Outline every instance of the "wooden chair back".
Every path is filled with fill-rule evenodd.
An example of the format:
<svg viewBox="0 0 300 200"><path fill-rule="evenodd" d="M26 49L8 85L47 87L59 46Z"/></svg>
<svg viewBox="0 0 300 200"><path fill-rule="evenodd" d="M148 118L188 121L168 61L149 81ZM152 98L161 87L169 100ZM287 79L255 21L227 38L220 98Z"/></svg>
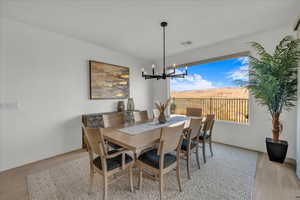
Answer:
<svg viewBox="0 0 300 200"><path fill-rule="evenodd" d="M158 119L159 117L160 111L157 109L153 109L153 117L154 119Z"/></svg>
<svg viewBox="0 0 300 200"><path fill-rule="evenodd" d="M203 128L202 130L204 134L206 134L211 135L212 133L213 125L214 127L215 115L213 114L208 114L206 117L206 118L204 122Z"/></svg>
<svg viewBox="0 0 300 200"><path fill-rule="evenodd" d="M208 133L209 131L209 135L212 135L212 131L214 126L215 121L214 117L213 120L211 122L210 127Z"/></svg>
<svg viewBox="0 0 300 200"><path fill-rule="evenodd" d="M188 139L192 139L197 138L199 137L201 133L201 129L203 124L202 119L198 119L192 118L190 121L189 128L189 132Z"/></svg>
<svg viewBox="0 0 300 200"><path fill-rule="evenodd" d="M104 128L109 128L120 127L121 125L125 123L125 121L124 114L122 113L113 113L111 114L103 114L103 118Z"/></svg>
<svg viewBox="0 0 300 200"><path fill-rule="evenodd" d="M135 122L144 122L149 120L148 115L148 113L146 109L145 111L135 112L133 113Z"/></svg>
<svg viewBox="0 0 300 200"><path fill-rule="evenodd" d="M165 127L161 129L160 141L158 151L158 153L162 158L165 153L172 152L175 150L181 149L181 145L183 137L183 133L184 123L180 123L167 127Z"/></svg>
<svg viewBox="0 0 300 200"><path fill-rule="evenodd" d="M101 156L102 157L106 157L107 155L107 148L105 143L103 134L102 133L101 128L91 128L87 127L83 124L82 123L82 128L85 136L86 136L88 144L88 148L90 153L94 153Z"/></svg>
<svg viewBox="0 0 300 200"><path fill-rule="evenodd" d="M202 115L202 109L201 108L187 107L186 110L186 115L188 116L201 117Z"/></svg>

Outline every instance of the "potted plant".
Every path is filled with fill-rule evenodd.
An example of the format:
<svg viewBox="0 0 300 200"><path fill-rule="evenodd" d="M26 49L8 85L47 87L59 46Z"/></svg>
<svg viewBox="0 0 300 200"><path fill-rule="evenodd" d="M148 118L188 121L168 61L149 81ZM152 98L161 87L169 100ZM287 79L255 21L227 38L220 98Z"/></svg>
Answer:
<svg viewBox="0 0 300 200"><path fill-rule="evenodd" d="M171 115L172 114L174 114L176 110L175 98L174 97L170 106Z"/></svg>
<svg viewBox="0 0 300 200"><path fill-rule="evenodd" d="M257 102L266 107L272 118L272 138L266 138L266 146L269 158L272 161L283 163L285 159L288 147L287 141L279 140L279 136L283 127L280 121L280 116L283 110L288 110L295 106L295 102L297 98L297 71L300 55L300 51L299 47L300 41L299 39L295 39L291 36L287 36L281 40L274 50L273 54L269 54L264 48L263 46L255 42L251 42L251 45L256 51L260 58L249 56L250 64L249 75L250 79L247 85L252 95L256 98Z"/></svg>

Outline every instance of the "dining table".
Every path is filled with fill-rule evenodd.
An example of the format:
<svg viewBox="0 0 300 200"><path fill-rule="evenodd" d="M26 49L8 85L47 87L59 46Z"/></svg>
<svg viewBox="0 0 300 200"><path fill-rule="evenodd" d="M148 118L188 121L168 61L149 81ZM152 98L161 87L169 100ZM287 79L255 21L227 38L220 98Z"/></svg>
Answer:
<svg viewBox="0 0 300 200"><path fill-rule="evenodd" d="M161 128L177 124L181 124L184 123L186 128L188 127L189 121L192 118L182 115L171 115L165 124L161 124L156 120L152 119L142 122L138 122L126 123L114 128L103 128L102 131L104 136L106 140L113 143L132 151L137 155L144 149L148 147L157 143L160 138Z"/></svg>
<svg viewBox="0 0 300 200"><path fill-rule="evenodd" d="M125 123L117 127L109 128L103 128L102 130L105 140L111 142L120 146L132 152L135 160L137 160L139 155L145 150L154 146L154 145L159 143L162 128L165 127L184 123L184 129L189 128L190 119L195 118L200 118L196 117L181 115L172 115L166 119L168 119L166 123L161 124L157 121L159 120L151 119L141 122L137 122ZM148 170L144 171L144 176L152 180L156 180L158 178Z"/></svg>

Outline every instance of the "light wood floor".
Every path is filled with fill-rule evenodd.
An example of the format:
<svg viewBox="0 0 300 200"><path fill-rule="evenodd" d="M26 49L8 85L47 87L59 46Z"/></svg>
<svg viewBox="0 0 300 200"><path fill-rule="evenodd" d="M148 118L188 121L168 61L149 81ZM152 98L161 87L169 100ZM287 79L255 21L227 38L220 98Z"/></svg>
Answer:
<svg viewBox="0 0 300 200"><path fill-rule="evenodd" d="M287 200L300 199L300 183L295 175L295 167L291 164L279 164L269 161L266 154L260 153L258 158L253 200ZM79 150L52 158L27 165L13 169L0 173L0 200L28 200L29 198L26 183L26 177L28 174L35 173L42 170L53 167L67 161L73 160L88 155L84 150Z"/></svg>
<svg viewBox="0 0 300 200"><path fill-rule="evenodd" d="M253 200L292 200L296 199L300 200L300 182L297 178L295 174L296 168L295 170L295 165L288 163L281 164L269 161L267 154L260 153L257 163L257 167L255 179L255 185L254 189Z"/></svg>

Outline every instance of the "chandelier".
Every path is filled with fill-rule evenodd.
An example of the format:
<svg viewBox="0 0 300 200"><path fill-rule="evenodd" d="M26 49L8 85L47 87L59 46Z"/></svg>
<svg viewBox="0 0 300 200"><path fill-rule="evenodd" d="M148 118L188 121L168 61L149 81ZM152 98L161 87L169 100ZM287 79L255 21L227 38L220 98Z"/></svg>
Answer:
<svg viewBox="0 0 300 200"><path fill-rule="evenodd" d="M152 74L146 74L146 73L143 68L142 71L142 77L144 77L146 79L158 79L156 80L162 79L166 79L167 77L172 78L184 78L187 74L187 66L185 69L185 73L180 74L176 74L175 72L176 66L174 63L173 67L173 71L169 73L166 72L166 57L165 48L166 44L165 37L165 27L168 25L167 22L161 22L161 24L160 24L163 29L163 73L161 74L157 74L155 71L155 65L152 65Z"/></svg>

